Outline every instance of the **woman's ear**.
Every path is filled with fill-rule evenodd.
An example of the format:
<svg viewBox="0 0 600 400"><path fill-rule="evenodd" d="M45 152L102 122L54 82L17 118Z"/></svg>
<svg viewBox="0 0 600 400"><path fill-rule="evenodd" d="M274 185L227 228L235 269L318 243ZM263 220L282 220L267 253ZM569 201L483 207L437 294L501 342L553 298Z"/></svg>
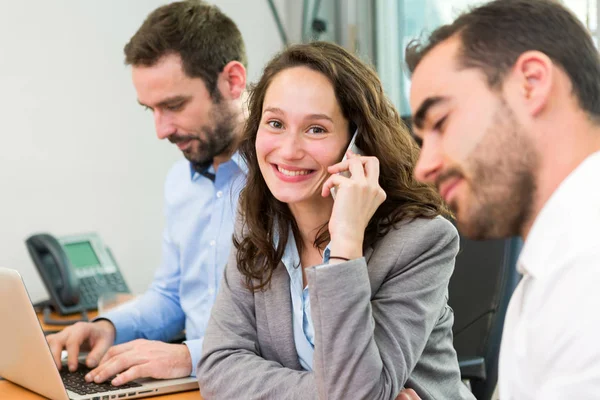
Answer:
<svg viewBox="0 0 600 400"><path fill-rule="evenodd" d="M231 61L226 64L221 73L219 74L218 85L223 95L232 99L237 99L241 97L245 90L246 86L246 69L239 61Z"/></svg>

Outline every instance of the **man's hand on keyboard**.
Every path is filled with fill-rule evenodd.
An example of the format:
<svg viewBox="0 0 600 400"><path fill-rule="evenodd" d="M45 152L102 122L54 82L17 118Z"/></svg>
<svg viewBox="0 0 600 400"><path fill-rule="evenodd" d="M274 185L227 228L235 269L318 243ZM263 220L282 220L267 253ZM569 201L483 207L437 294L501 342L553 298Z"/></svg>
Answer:
<svg viewBox="0 0 600 400"><path fill-rule="evenodd" d="M90 351L86 359L86 365L91 368L97 367L99 361L114 342L115 338L115 329L111 322L107 320L100 320L92 323L88 322L80 322L63 330L58 333L50 335L46 337L54 359L59 371L62 367L61 353L65 348L68 354L67 364L70 371L76 371L78 363L78 358L80 351L83 347L89 348Z"/></svg>
<svg viewBox="0 0 600 400"><path fill-rule="evenodd" d="M118 345L110 348L103 357L98 367L88 373L85 378L89 382L93 381L99 383L117 375L111 382L115 386L121 385L138 378L147 377L163 379L186 377L192 373L192 364L190 352L185 344L170 344L142 339L138 339L133 341Z"/></svg>

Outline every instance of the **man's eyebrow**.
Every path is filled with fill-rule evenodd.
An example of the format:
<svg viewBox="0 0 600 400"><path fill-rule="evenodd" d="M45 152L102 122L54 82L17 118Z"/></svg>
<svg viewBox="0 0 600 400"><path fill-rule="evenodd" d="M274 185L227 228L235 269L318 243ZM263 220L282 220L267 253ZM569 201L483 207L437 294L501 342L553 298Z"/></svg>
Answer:
<svg viewBox="0 0 600 400"><path fill-rule="evenodd" d="M167 98L159 102L156 106L157 107L163 107L177 103L188 101L191 97L192 96L188 96L178 95L180 96L175 96ZM138 99L138 102L141 106L153 108L148 105L143 103Z"/></svg>
<svg viewBox="0 0 600 400"><path fill-rule="evenodd" d="M448 97L435 96L437 97L430 97L424 100L420 107L419 107L414 115L413 120L414 125L419 129L423 129L423 124L426 118L428 112L431 107L440 103L448 100Z"/></svg>

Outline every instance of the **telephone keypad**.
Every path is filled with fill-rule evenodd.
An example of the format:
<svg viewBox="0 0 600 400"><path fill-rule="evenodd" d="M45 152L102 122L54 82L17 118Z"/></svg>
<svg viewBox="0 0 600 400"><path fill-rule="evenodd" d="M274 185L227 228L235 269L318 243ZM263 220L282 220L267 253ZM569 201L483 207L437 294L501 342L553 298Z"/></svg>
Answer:
<svg viewBox="0 0 600 400"><path fill-rule="evenodd" d="M128 293L129 290L120 273L111 273L107 274L89 276L80 278L80 303L83 309L88 310L92 310L97 308L98 297L105 292L113 292Z"/></svg>

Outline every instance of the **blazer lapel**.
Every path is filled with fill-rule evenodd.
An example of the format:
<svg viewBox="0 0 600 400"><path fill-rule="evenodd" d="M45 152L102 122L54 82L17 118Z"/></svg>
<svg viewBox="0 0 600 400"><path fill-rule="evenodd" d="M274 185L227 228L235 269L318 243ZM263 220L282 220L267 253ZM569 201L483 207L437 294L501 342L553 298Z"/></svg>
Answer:
<svg viewBox="0 0 600 400"><path fill-rule="evenodd" d="M284 265L281 262L274 271L271 280L270 287L264 292L264 296L267 322L273 346L280 358L283 366L297 370L301 370L302 368L298 360L298 356L295 345L292 323L292 306L290 290L290 281L288 273Z"/></svg>
<svg viewBox="0 0 600 400"><path fill-rule="evenodd" d="M367 247L364 252L364 257L367 264L368 264L370 259L372 255L374 250L372 246Z"/></svg>
<svg viewBox="0 0 600 400"><path fill-rule="evenodd" d="M302 370L296 350L292 322L292 306L290 288L290 280L289 275L284 265L280 263L273 273L270 286L263 294L264 298L265 314L272 344L280 359L283 366L297 370ZM364 252L365 261L369 262L374 250L370 245Z"/></svg>

